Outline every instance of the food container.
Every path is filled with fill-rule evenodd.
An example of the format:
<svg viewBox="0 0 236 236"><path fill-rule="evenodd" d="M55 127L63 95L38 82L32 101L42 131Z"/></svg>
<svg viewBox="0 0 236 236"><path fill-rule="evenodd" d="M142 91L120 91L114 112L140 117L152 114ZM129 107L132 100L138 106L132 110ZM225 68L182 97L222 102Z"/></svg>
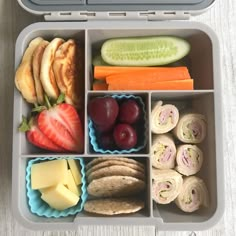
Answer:
<svg viewBox="0 0 236 236"><path fill-rule="evenodd" d="M81 183L82 181L81 188L81 193L80 200L76 206L67 209L63 211L56 210L48 206L40 197L40 192L37 190L33 190L31 187L31 169L33 164L40 163L40 162L63 159L69 159L71 158L67 158L63 157L64 158L56 157L43 157L39 158L32 158L32 159L28 161L26 169L26 187L28 202L30 209L31 212L39 216L43 216L48 218L52 217L56 218L63 217L71 215L74 215L82 210L87 197L86 184L85 168L84 164L83 159L75 157L72 158L79 162L79 165L81 169L81 176L82 174Z"/></svg>
<svg viewBox="0 0 236 236"><path fill-rule="evenodd" d="M77 39L84 44L85 50L84 58L85 62L85 152L79 155L66 154L60 155L41 151L28 143L24 134L19 133L17 129L23 115L29 114L29 107L15 88L14 94L13 153L12 203L13 213L18 221L27 228L35 230L75 230L82 225L149 225L156 226L157 230L185 230L203 230L214 226L222 216L224 211L223 148L222 115L220 62L219 42L216 35L208 26L196 22L188 21L191 15L199 14L214 4L215 0L170 0L166 1L158 0L152 0L146 1L145 6L140 0L124 0L120 1L96 0L72 0L68 1L56 0L18 0L21 6L31 13L44 15L46 20L64 22L48 22L32 24L24 29L20 34L16 42L15 59L15 68L19 65L24 51L31 40L39 35L51 41L54 37L71 38ZM148 121L150 118L152 102L159 100L175 104L179 108L187 107L204 114L207 120L207 136L201 147L205 156L204 164L198 176L202 177L206 183L210 196L210 206L190 214L182 212L173 204L163 206L155 204L152 200L151 191L151 164L150 160L151 136L150 124L147 125L148 140L146 140L146 147L142 153L135 153L125 154L126 157L133 157L145 163L147 171L147 187L145 195L145 209L137 213L124 216L110 217L103 217L88 215L82 211L76 215L58 219L52 218L43 218L31 213L27 202L25 174L27 161L32 158L43 157L82 157L86 162L101 154L92 152L88 132L88 118L86 110L86 105L90 96L116 94L111 92L97 92L91 90L92 74L92 58L95 52L107 38L138 36L150 36L152 35L169 35L183 37L189 41L192 49L188 57L190 73L195 80L195 91L141 91L118 91L117 94L125 94L140 95L144 98Z"/></svg>
<svg viewBox="0 0 236 236"><path fill-rule="evenodd" d="M146 113L146 109L145 105L141 96L128 95L124 94L118 95L120 94L111 95L111 97L115 98L118 102L120 101L124 101L130 99L132 99L136 101L139 105L141 109L141 114L142 118L139 122L139 125L141 125L139 132L141 138L138 141L137 145L133 148L127 150L123 150L111 149L113 150L108 149L104 149L99 145L98 140L99 137L96 136L96 131L94 127L93 123L91 119L88 119L88 128L90 147L90 152L93 153L109 154L113 155L120 154L127 154L141 152L139 153L145 152L146 143L148 134L146 131L148 130L147 127ZM100 97L97 92L96 96L97 95ZM91 93L92 97L89 98L92 98L93 96ZM144 96L145 100L146 96Z"/></svg>

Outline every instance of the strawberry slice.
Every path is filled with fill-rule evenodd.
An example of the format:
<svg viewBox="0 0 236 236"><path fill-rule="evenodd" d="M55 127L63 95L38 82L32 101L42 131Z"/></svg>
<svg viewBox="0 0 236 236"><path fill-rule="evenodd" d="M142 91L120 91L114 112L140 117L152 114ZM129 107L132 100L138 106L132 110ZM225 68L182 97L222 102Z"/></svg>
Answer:
<svg viewBox="0 0 236 236"><path fill-rule="evenodd" d="M44 149L56 152L65 152L66 150L52 142L48 137L44 135L38 127L37 121L37 117L32 117L29 122L30 123L27 123L27 119L23 116L23 120L20 127L19 128L20 131L25 132L26 132L26 136L29 142L38 147Z"/></svg>
<svg viewBox="0 0 236 236"><path fill-rule="evenodd" d="M40 130L51 140L56 144L70 151L82 153L84 148L83 133L81 122L76 110L72 105L63 103L54 106L48 109L43 111L39 114L38 121L38 125Z"/></svg>
<svg viewBox="0 0 236 236"><path fill-rule="evenodd" d="M63 124L70 133L72 137L76 140L76 142L79 147L79 149L83 151L84 147L84 135L81 121L80 117L77 112L74 106L73 106L69 104L63 103L58 105L54 108L56 109L59 115L63 120L64 121Z"/></svg>

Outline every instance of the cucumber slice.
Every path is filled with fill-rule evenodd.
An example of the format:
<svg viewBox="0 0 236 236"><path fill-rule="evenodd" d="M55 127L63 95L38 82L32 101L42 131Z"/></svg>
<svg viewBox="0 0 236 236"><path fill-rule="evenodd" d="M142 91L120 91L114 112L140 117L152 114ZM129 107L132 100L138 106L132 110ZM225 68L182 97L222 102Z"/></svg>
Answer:
<svg viewBox="0 0 236 236"><path fill-rule="evenodd" d="M176 61L182 58L188 54L190 50L190 44L185 40L181 38L169 36L155 36L151 37L138 37L111 39L104 42L101 49L101 55L103 60L107 63L112 65L121 66L155 66L168 64Z"/></svg>

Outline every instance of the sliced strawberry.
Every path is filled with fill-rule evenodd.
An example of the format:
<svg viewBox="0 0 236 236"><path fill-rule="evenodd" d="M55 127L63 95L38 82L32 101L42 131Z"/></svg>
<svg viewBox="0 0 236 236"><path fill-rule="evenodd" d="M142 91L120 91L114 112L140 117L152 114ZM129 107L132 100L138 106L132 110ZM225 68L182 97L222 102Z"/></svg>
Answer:
<svg viewBox="0 0 236 236"><path fill-rule="evenodd" d="M67 104L59 104L41 112L38 118L38 125L40 130L51 140L58 145L68 150L78 152L83 152L83 142L78 142L78 136L82 137L81 140L83 140L82 128L79 117L76 111L71 105ZM75 112L69 107L72 107L75 111Z"/></svg>
<svg viewBox="0 0 236 236"><path fill-rule="evenodd" d="M54 107L54 111L55 111L58 113L62 120L61 121L62 123L70 133L76 142L78 146L78 149L82 152L84 148L84 135L80 117L79 116L76 110L72 105L64 103L63 103ZM63 119L63 123L62 121Z"/></svg>
<svg viewBox="0 0 236 236"><path fill-rule="evenodd" d="M66 150L52 142L48 137L44 135L38 127L37 122L37 117L32 117L29 122L29 124L27 124L27 121L25 117L23 117L23 120L21 125L19 129L21 131L26 132L26 136L29 142L38 147L44 149L56 152L65 152Z"/></svg>

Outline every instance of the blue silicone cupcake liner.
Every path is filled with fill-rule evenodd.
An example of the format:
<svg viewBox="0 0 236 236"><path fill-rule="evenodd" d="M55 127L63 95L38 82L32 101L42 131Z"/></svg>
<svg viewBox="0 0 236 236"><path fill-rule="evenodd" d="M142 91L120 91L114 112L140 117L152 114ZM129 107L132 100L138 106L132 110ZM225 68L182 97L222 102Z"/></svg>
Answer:
<svg viewBox="0 0 236 236"><path fill-rule="evenodd" d="M92 121L89 117L88 120L88 126L90 142L94 151L98 153L107 154L126 154L138 152L143 149L146 145L147 141L147 125L146 114L145 105L141 97L140 96L128 95L123 94L121 95L111 95L111 96L112 97L119 101L121 100L128 99L133 99L135 100L141 105L142 109L143 116L144 122L144 128L143 126L144 134L144 138L142 139L142 143L141 143L136 147L131 149L125 150L105 150L99 146L96 135L96 133L93 122ZM109 96L107 95L103 97L111 97Z"/></svg>
<svg viewBox="0 0 236 236"><path fill-rule="evenodd" d="M74 215L82 211L84 205L88 195L87 193L86 186L85 165L83 159L78 157L73 158L74 159L79 161L80 162L81 172L81 178L82 176L81 183L82 181L81 190L81 194L80 199L77 205L74 206L65 210L61 211L51 208L48 204L41 199L41 193L37 190L33 190L31 187L31 168L34 163L37 163L52 160L56 160L65 159L67 160L72 158L62 157L64 158L47 157L49 158L38 158L32 159L28 162L26 170L26 188L28 200L29 207L31 212L39 216L43 216L48 218L52 217L56 218L70 216L70 215Z"/></svg>

